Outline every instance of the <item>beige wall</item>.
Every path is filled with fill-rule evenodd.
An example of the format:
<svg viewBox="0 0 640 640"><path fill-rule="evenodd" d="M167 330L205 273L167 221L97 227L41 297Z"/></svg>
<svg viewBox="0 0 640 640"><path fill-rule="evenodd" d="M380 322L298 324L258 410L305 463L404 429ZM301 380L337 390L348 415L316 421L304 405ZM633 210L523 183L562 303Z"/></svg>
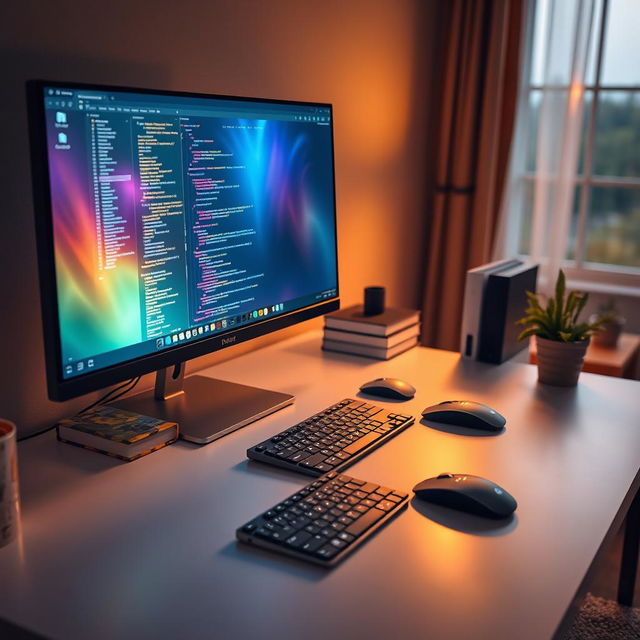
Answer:
<svg viewBox="0 0 640 640"><path fill-rule="evenodd" d="M48 402L45 389L23 82L28 78L87 81L192 91L333 102L334 106L340 275L343 304L360 300L363 285L376 284L387 286L389 303L417 307L422 283L425 225L425 184L427 180L429 106L431 101L432 43L437 32L434 3L417 0L259 0L146 2L57 0L53 3L6 0L0 4L0 55L2 70L0 94L0 191L0 230L2 245L0 264L0 416L17 421L23 433L43 426L83 406L96 395L61 405ZM252 342L191 363L191 370L256 346ZM320 324L317 320L278 334L276 338Z"/></svg>

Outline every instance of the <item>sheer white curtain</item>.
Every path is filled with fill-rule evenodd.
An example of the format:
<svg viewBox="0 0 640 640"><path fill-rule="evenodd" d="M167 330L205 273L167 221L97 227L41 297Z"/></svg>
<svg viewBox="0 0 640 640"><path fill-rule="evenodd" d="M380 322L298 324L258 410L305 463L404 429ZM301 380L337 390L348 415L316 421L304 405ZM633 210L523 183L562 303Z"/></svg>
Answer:
<svg viewBox="0 0 640 640"><path fill-rule="evenodd" d="M527 252L540 266L539 291L549 290L566 255L571 224L572 207L583 117L584 89L590 36L594 21L594 0L531 0L527 10L527 32L520 83L516 124L495 255L496 259ZM537 114L537 131L533 128Z"/></svg>

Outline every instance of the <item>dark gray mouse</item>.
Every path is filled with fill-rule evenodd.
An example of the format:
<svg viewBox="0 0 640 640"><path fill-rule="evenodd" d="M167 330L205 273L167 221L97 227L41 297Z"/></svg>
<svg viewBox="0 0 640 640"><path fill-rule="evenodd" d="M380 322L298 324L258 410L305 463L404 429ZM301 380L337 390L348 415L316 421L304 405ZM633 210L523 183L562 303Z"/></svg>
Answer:
<svg viewBox="0 0 640 640"><path fill-rule="evenodd" d="M445 401L438 404L425 408L422 413L423 418L437 422L492 431L500 431L506 425L506 419L492 408L478 402L470 401Z"/></svg>
<svg viewBox="0 0 640 640"><path fill-rule="evenodd" d="M379 378L365 383L360 387L360 391L369 394L382 397L405 400L412 399L416 392L416 389L408 383L402 380L395 378Z"/></svg>
<svg viewBox="0 0 640 640"><path fill-rule="evenodd" d="M417 497L426 501L489 518L505 518L514 512L517 507L517 502L508 492L490 480L481 477L468 474L457 474L443 473L436 477L427 479L416 485L413 489Z"/></svg>

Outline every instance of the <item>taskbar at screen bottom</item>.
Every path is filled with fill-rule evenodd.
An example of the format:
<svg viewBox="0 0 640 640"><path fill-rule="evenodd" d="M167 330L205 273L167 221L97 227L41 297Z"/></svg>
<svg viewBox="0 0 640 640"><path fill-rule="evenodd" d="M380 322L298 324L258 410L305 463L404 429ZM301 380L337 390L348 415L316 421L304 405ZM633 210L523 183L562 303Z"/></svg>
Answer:
<svg viewBox="0 0 640 640"><path fill-rule="evenodd" d="M259 322L303 309L309 306L332 299L337 296L337 289L331 289L286 302L273 304L216 320L209 319L188 329L178 329L126 347L76 360L70 359L63 363L62 378L67 380L111 366L124 363L145 356L221 334L227 331L250 326Z"/></svg>

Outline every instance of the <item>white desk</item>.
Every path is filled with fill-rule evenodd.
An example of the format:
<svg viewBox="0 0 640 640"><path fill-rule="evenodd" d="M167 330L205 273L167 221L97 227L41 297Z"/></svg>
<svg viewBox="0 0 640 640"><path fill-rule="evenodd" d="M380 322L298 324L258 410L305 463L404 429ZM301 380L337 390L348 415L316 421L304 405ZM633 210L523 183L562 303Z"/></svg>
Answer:
<svg viewBox="0 0 640 640"><path fill-rule="evenodd" d="M181 442L129 464L57 442L52 432L19 445L23 527L22 540L0 550L0 617L52 638L133 639L189 638L424 639L545 639L567 623L601 544L618 528L640 482L640 382L583 374L576 390L537 386L535 366L523 364L490 365L460 362L456 353L417 348L387 363L321 352L319 332L304 335L216 366L207 374L296 394L296 404L204 447ZM409 491L416 482L444 471L472 473L490 478L507 488L520 502L515 518L506 525L416 502L331 572L235 543L234 529L304 485L308 478L245 460L246 448L342 398L353 396L362 382L385 374L410 380L419 390L414 400L396 406L417 416L424 406L446 399L473 399L490 404L507 417L507 431L497 436L460 435L417 423L349 469L351 475Z"/></svg>

